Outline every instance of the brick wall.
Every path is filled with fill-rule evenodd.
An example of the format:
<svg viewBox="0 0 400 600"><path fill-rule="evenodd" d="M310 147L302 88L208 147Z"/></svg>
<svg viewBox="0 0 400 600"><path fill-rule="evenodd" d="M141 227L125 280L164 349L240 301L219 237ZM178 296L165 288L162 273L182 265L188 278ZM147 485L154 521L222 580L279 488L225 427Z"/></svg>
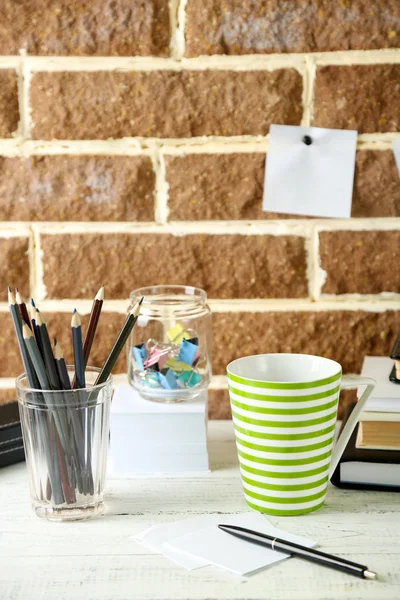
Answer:
<svg viewBox="0 0 400 600"><path fill-rule="evenodd" d="M24 12L16 2L4 0L0 15L0 312L7 313L6 285L19 283L24 294L33 294L47 316L53 332L66 339L70 311L77 303L86 314L99 284L106 282L107 302L102 324L102 344L92 359L101 361L121 321L129 291L139 285L170 282L206 287L214 314L214 376L211 395L211 416L222 417L229 415L224 374L226 362L240 355L259 352L310 352L339 359L346 371L359 371L364 353L387 354L400 327L399 253L400 231L400 181L391 150L391 141L400 137L400 5L398 0L358 0L335 2L328 0L148 0L84 0L32 0ZM270 123L296 124L359 129L352 218L348 220L307 219L261 212L264 167ZM21 369L9 318L6 314L0 337L0 399L9 399L11 380Z"/></svg>

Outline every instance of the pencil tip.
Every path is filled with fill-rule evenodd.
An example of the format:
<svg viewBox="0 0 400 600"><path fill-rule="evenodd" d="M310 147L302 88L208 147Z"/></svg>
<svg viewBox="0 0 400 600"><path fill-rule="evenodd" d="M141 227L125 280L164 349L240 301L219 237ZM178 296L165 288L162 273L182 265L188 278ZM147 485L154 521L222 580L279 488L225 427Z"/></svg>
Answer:
<svg viewBox="0 0 400 600"><path fill-rule="evenodd" d="M22 325L22 330L24 339L28 339L33 336L31 329L28 326L24 321Z"/></svg>
<svg viewBox="0 0 400 600"><path fill-rule="evenodd" d="M35 304L34 300L33 299L32 297L30 300L31 305L34 307L36 307Z"/></svg>
<svg viewBox="0 0 400 600"><path fill-rule="evenodd" d="M77 327L81 326L81 323L80 319L79 314L75 308L72 315L71 323L71 327Z"/></svg>
<svg viewBox="0 0 400 600"><path fill-rule="evenodd" d="M98 291L95 297L95 300L102 301L104 300L104 284Z"/></svg>
<svg viewBox="0 0 400 600"><path fill-rule="evenodd" d="M141 306L144 300L144 296L142 296L141 300L139 302L139 306Z"/></svg>
<svg viewBox="0 0 400 600"><path fill-rule="evenodd" d="M8 290L8 299L9 305L15 305L16 303L15 297L9 285Z"/></svg>

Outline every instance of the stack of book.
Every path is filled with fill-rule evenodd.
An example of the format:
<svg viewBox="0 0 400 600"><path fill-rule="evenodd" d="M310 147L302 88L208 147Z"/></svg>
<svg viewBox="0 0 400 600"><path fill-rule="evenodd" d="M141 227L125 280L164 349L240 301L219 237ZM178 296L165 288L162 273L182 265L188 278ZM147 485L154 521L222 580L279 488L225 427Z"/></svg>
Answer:
<svg viewBox="0 0 400 600"><path fill-rule="evenodd" d="M193 402L168 403L154 402L143 399L133 387L127 384L116 387L113 398L111 411L110 434L109 475L113 477L128 477L143 474L183 474L208 472L209 468L207 445L207 391L201 393Z"/></svg>
<svg viewBox="0 0 400 600"><path fill-rule="evenodd" d="M25 459L20 419L17 402L12 402L0 406L0 467L8 466L17 462L24 461Z"/></svg>
<svg viewBox="0 0 400 600"><path fill-rule="evenodd" d="M390 358L365 356L364 360L361 375L374 378L376 382L376 386L371 396L367 401L366 406L351 437L340 462L332 478L332 483L341 487L354 487L379 490L389 489L400 491L400 385L389 378L393 367L393 362ZM354 404L349 407L344 419L343 427L353 408Z"/></svg>

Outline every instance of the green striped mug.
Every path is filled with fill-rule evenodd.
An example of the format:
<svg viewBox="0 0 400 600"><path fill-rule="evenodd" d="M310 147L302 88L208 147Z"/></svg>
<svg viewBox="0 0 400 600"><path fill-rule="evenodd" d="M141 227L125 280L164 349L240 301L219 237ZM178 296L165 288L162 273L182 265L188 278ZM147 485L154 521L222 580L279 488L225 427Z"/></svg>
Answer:
<svg viewBox="0 0 400 600"><path fill-rule="evenodd" d="M314 511L321 507L325 499L329 478L336 467L367 400L375 385L375 380L355 375L343 376L340 364L332 360L317 356L297 354L266 354L240 358L230 363L227 368L230 400L242 481L246 503L257 511L274 515L298 515ZM353 387L366 385L366 387L333 450L339 394L342 387Z"/></svg>

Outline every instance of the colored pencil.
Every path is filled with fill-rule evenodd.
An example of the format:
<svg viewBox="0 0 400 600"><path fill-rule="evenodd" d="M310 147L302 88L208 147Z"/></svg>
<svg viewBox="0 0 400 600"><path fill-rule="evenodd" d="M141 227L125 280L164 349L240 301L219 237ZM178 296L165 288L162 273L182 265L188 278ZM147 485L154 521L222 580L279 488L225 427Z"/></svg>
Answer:
<svg viewBox="0 0 400 600"><path fill-rule="evenodd" d="M86 387L85 376L85 366L83 354L81 323L80 318L78 313L75 308L71 321L72 335L74 358L75 371L76 383L76 388L82 389Z"/></svg>
<svg viewBox="0 0 400 600"><path fill-rule="evenodd" d="M31 322L35 339L40 352L43 359L44 355L43 348L41 339L37 324L36 323L36 307L34 302L32 298L31 297L30 306Z"/></svg>
<svg viewBox="0 0 400 600"><path fill-rule="evenodd" d="M27 309L25 302L23 298L18 289L19 288L15 288L15 292L16 292L15 296L20 312L22 320L32 329Z"/></svg>
<svg viewBox="0 0 400 600"><path fill-rule="evenodd" d="M58 342L56 338L54 338L54 357L59 379L63 390L71 390L71 384L68 372L63 353Z"/></svg>
<svg viewBox="0 0 400 600"><path fill-rule="evenodd" d="M88 363L90 353L94 339L103 303L104 299L104 286L102 286L97 293L94 299L90 315L87 329L83 345L83 352L84 362L85 368ZM76 386L76 381L75 376L73 380L72 387L75 388Z"/></svg>
<svg viewBox="0 0 400 600"><path fill-rule="evenodd" d="M139 316L140 311L140 307L143 301L144 297L131 309L108 357L95 382L96 385L103 383L108 379L117 360Z"/></svg>
<svg viewBox="0 0 400 600"><path fill-rule="evenodd" d="M22 331L25 345L33 365L42 390L49 390L49 383L44 364L32 332L26 324L23 324ZM51 468L52 460L50 457L50 462L48 459L49 476L55 504L62 504L64 501L64 494L62 488L60 472L61 470ZM45 433L41 436L45 443L52 441L49 437L50 431ZM61 427L58 421L58 429L59 435ZM46 398L44 393L44 398Z"/></svg>
<svg viewBox="0 0 400 600"><path fill-rule="evenodd" d="M82 424L77 411L71 406L69 412L68 410L74 433L71 443L75 445L76 453L75 457L76 463L76 471L75 473L77 480L79 492L85 493L85 486L81 475L86 469L85 453L84 448L85 447L83 435ZM63 353L59 344L56 338L54 338L54 357L57 370L61 385L64 390L71 390L71 384ZM91 478L91 473L89 478Z"/></svg>
<svg viewBox="0 0 400 600"><path fill-rule="evenodd" d="M36 374L27 350L25 344L22 333L22 321L19 309L17 305L16 299L10 287L8 289L8 298L9 306L18 343L25 373L30 387L34 389L38 389L39 385Z"/></svg>
<svg viewBox="0 0 400 600"><path fill-rule="evenodd" d="M59 379L55 363L47 328L41 313L37 308L36 310L36 324L38 328L38 332L42 343L43 351L43 358L49 382L50 386L50 389L55 390L61 389L61 385Z"/></svg>
<svg viewBox="0 0 400 600"><path fill-rule="evenodd" d="M94 299L92 307L88 325L83 346L84 365L86 367L92 346L96 331L102 307L104 299L104 286L102 286L97 293Z"/></svg>

